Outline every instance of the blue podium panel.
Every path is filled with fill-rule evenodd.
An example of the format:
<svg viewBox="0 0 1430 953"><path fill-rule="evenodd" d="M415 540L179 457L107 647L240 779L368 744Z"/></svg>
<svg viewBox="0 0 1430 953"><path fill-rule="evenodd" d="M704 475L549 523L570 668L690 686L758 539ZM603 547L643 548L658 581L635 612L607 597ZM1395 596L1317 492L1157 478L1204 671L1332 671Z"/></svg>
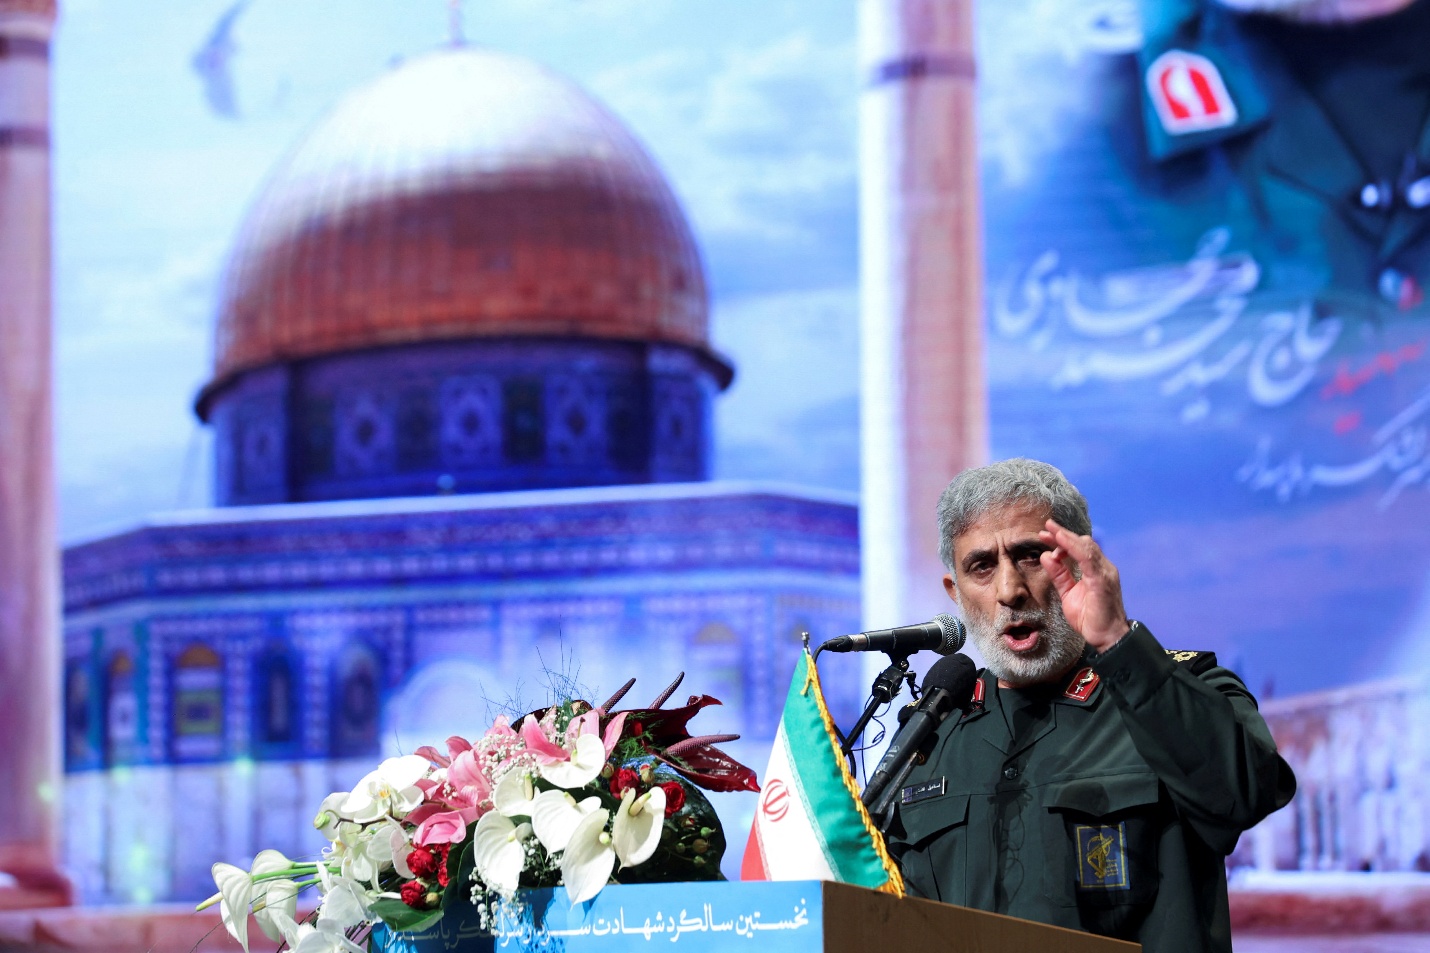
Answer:
<svg viewBox="0 0 1430 953"><path fill-rule="evenodd" d="M374 947L384 953L529 953L572 953L676 949L686 953L740 949L760 953L815 953L824 949L822 884L818 881L783 882L713 882L607 886L594 900L572 907L563 888L522 891L519 897L524 903L515 916L502 916L494 936L482 936L476 909L467 903L449 911L438 924L415 934L374 931Z"/></svg>

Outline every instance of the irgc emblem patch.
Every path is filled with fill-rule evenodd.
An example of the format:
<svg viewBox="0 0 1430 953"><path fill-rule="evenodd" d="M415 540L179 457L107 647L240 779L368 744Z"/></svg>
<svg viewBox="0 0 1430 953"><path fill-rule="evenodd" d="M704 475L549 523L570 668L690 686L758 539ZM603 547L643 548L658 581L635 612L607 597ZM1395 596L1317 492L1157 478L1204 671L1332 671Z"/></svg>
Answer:
<svg viewBox="0 0 1430 953"><path fill-rule="evenodd" d="M1078 859L1078 889L1099 890L1122 890L1131 889L1126 862L1126 823L1108 826L1076 825L1075 830Z"/></svg>

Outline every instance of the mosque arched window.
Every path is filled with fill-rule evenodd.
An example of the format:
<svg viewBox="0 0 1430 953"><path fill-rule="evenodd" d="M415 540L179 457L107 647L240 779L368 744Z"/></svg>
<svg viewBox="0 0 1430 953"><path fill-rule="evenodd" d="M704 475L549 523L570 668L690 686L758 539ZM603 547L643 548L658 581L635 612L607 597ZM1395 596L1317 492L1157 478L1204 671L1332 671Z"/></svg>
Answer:
<svg viewBox="0 0 1430 953"><path fill-rule="evenodd" d="M722 622L712 622L703 626L687 644L687 666L697 678L702 691L715 697L743 719L745 715L745 688L743 654L739 638L732 628Z"/></svg>
<svg viewBox="0 0 1430 953"><path fill-rule="evenodd" d="M171 679L172 731L172 754L176 760L205 760L221 757L223 753L224 702L222 663L216 651L204 644L195 644L186 648L175 660Z"/></svg>
<svg viewBox="0 0 1430 953"><path fill-rule="evenodd" d="M508 462L519 463L540 461L545 455L545 415L542 380L529 378L515 378L503 381L503 451Z"/></svg>
<svg viewBox="0 0 1430 953"><path fill-rule="evenodd" d="M93 702L96 688L88 659L68 662L65 673L64 696L65 766L72 770L91 766L98 752Z"/></svg>
<svg viewBox="0 0 1430 953"><path fill-rule="evenodd" d="M332 755L336 757L351 757L375 754L378 750L380 715L380 669L377 657L371 648L363 645L351 645L344 650L338 661L332 699L331 740Z"/></svg>
<svg viewBox="0 0 1430 953"><path fill-rule="evenodd" d="M276 645L269 648L260 658L256 668L254 713L255 717L255 738L261 753L272 754L280 753L296 743L299 739L296 721L297 689L297 673L292 656L286 646Z"/></svg>
<svg viewBox="0 0 1430 953"><path fill-rule="evenodd" d="M139 737L139 713L135 664L127 652L120 651L112 657L105 673L104 736L105 763L109 766L131 763L137 758Z"/></svg>

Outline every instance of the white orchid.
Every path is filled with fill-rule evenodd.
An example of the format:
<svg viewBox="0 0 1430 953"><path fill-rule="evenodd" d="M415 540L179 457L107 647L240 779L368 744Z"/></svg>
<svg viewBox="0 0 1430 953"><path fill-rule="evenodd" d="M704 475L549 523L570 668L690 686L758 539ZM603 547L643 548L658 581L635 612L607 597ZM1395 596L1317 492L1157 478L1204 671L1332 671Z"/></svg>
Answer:
<svg viewBox="0 0 1430 953"><path fill-rule="evenodd" d="M612 838L605 828L611 812L600 808L583 818L572 835L563 854L561 864L562 880L572 906L596 896L608 881L615 867L616 855L612 847Z"/></svg>
<svg viewBox="0 0 1430 953"><path fill-rule="evenodd" d="M495 810L506 817L531 816L534 806L535 791L532 777L524 770L513 770L504 775L494 788L492 797Z"/></svg>
<svg viewBox="0 0 1430 953"><path fill-rule="evenodd" d="M313 821L313 826L330 842L337 840L337 832L342 820L338 812L340 807L349 796L349 792L336 792L328 795L321 804L318 812Z"/></svg>
<svg viewBox="0 0 1430 953"><path fill-rule="evenodd" d="M533 835L532 825L527 823L518 824L499 811L491 811L479 818L473 834L472 846L474 866L482 881L504 897L509 898L515 894L526 859L525 841Z"/></svg>
<svg viewBox="0 0 1430 953"><path fill-rule="evenodd" d="M371 896L354 880L340 874L333 874L324 867L320 867L318 872L321 880L321 889L324 895L319 911L319 925L332 924L340 931L371 921L370 905L375 896Z"/></svg>
<svg viewBox="0 0 1430 953"><path fill-rule="evenodd" d="M633 788L626 788L612 826L612 845L623 867L641 864L652 856L659 843L665 817L666 798L665 791L659 786L655 786L637 797Z"/></svg>
<svg viewBox="0 0 1430 953"><path fill-rule="evenodd" d="M212 865L211 872L219 890L221 918L224 927L239 943L246 952L248 948L247 930L250 905L256 893L267 890L266 884L255 885L254 878L259 875L276 873L293 869L293 862L277 850L264 850L256 856L250 871L246 872L232 864L218 863Z"/></svg>
<svg viewBox="0 0 1430 953"><path fill-rule="evenodd" d="M578 802L569 792L562 790L547 790L535 796L530 816L534 833L549 853L553 854L565 850L572 835L582 819L600 806L600 797L592 796Z"/></svg>
<svg viewBox="0 0 1430 953"><path fill-rule="evenodd" d="M376 770L363 777L338 807L338 813L345 819L360 823L371 823L385 816L401 818L424 802L424 792L416 783L429 775L432 766L426 759L416 754L384 760Z"/></svg>
<svg viewBox="0 0 1430 953"><path fill-rule="evenodd" d="M399 844L406 845L406 839L399 824L389 819L382 824L363 827L351 822L343 822L338 826L337 835L329 849L329 856L338 862L342 876L365 882L374 883L381 872L394 865L394 851Z"/></svg>

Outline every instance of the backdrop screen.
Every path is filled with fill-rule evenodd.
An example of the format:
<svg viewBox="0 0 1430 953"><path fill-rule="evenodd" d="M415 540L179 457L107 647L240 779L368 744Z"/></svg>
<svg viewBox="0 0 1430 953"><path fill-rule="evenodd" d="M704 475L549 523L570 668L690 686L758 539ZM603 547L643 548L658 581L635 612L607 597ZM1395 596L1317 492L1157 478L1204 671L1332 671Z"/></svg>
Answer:
<svg viewBox="0 0 1430 953"><path fill-rule="evenodd" d="M1430 623L1426 548L1430 363L1425 285L1430 279L1430 91L1430 4L1366 23L1313 27L1197 2L1094 3L1039 0L1025 4L980 4L989 374L994 457L1027 454L1058 463L1089 498L1095 525L1124 575L1129 613L1145 620L1167 645L1217 651L1263 694L1307 690L1395 673L1423 663Z"/></svg>

